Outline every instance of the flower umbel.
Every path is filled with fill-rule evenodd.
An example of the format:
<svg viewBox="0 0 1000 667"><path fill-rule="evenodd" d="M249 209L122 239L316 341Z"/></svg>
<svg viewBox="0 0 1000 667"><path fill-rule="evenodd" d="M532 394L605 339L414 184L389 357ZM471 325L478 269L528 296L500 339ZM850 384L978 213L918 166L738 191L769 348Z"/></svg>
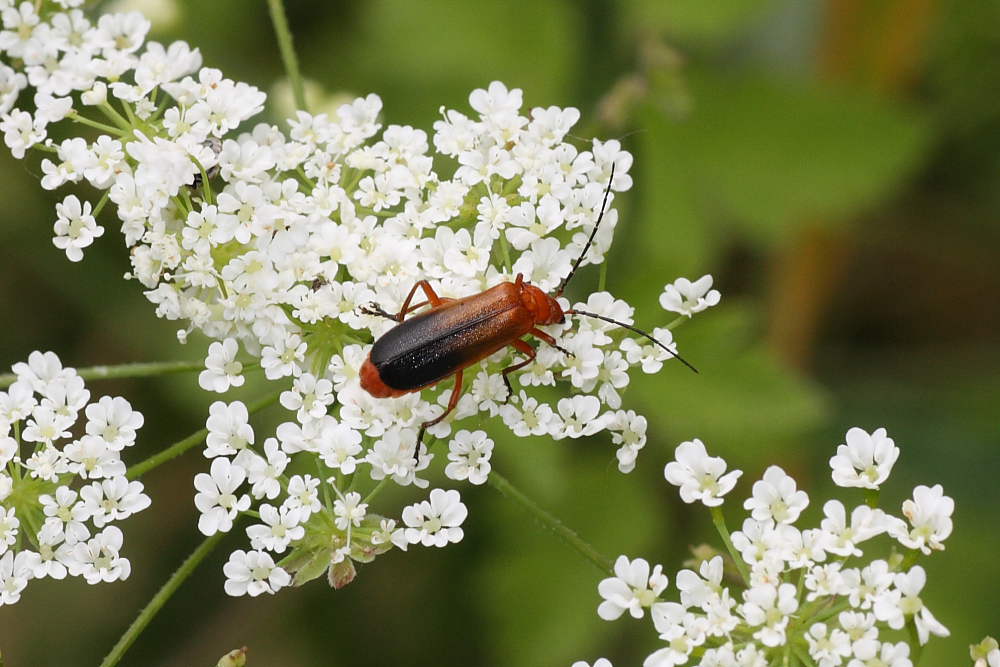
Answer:
<svg viewBox="0 0 1000 667"><path fill-rule="evenodd" d="M130 576L131 561L121 556L124 534L117 524L151 505L141 482L127 480L121 454L134 444L144 418L121 397L103 397L91 403L91 393L74 369L65 367L53 352L32 352L26 362L13 365L16 381L0 394L0 588L0 605L16 603L30 580L43 578L64 579L67 575L82 577L90 584L122 580ZM74 440L71 432L82 433Z"/></svg>

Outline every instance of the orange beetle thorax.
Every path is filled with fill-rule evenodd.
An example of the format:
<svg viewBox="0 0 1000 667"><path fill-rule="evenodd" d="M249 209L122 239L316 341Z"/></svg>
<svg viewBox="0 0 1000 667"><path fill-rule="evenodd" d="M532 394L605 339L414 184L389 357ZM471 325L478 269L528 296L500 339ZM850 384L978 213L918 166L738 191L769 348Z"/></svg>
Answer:
<svg viewBox="0 0 1000 667"><path fill-rule="evenodd" d="M565 316L561 307L555 298L546 293L539 288L530 284L521 282L518 285L522 302L524 306L532 315L534 321L536 325L559 324L565 322Z"/></svg>

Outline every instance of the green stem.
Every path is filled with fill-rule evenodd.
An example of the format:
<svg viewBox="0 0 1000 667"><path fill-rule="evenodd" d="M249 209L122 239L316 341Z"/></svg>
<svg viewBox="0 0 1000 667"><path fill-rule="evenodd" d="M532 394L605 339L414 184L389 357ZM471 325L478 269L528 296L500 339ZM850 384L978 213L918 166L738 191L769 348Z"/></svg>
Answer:
<svg viewBox="0 0 1000 667"><path fill-rule="evenodd" d="M805 648L795 643L792 647L797 658L807 667L815 667L815 665Z"/></svg>
<svg viewBox="0 0 1000 667"><path fill-rule="evenodd" d="M919 635L915 621L915 616L909 616L906 621L906 625L908 632L908 641L910 648L910 656L912 664L916 667L919 663L922 652L922 646L919 640Z"/></svg>
<svg viewBox="0 0 1000 667"><path fill-rule="evenodd" d="M680 324L689 320L690 318L684 315L679 315L664 327L671 330Z"/></svg>
<svg viewBox="0 0 1000 667"><path fill-rule="evenodd" d="M732 543L728 529L726 525L721 506L715 506L710 508L710 510L713 522L723 541L731 557L745 584L749 587L750 578L748 569L741 556L736 550Z"/></svg>
<svg viewBox="0 0 1000 667"><path fill-rule="evenodd" d="M606 256L605 259L600 265L599 271L599 275L598 292L604 292L606 289L607 269L608 261Z"/></svg>
<svg viewBox="0 0 1000 667"><path fill-rule="evenodd" d="M296 107L301 110L307 111L303 82L300 73L298 60L294 49L293 40L288 24L282 0L268 0L269 8L281 55L287 75L289 79Z"/></svg>
<svg viewBox="0 0 1000 667"><path fill-rule="evenodd" d="M167 448L128 468L125 475L129 479L136 479L156 467L184 453L188 450L204 441L208 434L208 429L204 428L175 443ZM276 402L281 392L275 392L248 405L248 412L252 414Z"/></svg>
<svg viewBox="0 0 1000 667"><path fill-rule="evenodd" d="M75 112L71 112L67 117L71 120L120 137L125 137L130 136L130 133L116 127L101 123L82 116Z"/></svg>
<svg viewBox="0 0 1000 667"><path fill-rule="evenodd" d="M220 532L204 540L171 576L139 614L101 663L99 667L112 667L118 664L124 654L173 594L226 534Z"/></svg>
<svg viewBox="0 0 1000 667"><path fill-rule="evenodd" d="M168 361L166 362L132 363L108 366L96 366L77 369L78 375L85 380L117 379L124 378L147 377L202 370L204 366L204 361ZM17 376L13 374L2 374L0 378L0 388L8 387L17 380Z"/></svg>
<svg viewBox="0 0 1000 667"><path fill-rule="evenodd" d="M872 508L877 508L879 504L880 489L867 489L865 492L865 504Z"/></svg>
<svg viewBox="0 0 1000 667"><path fill-rule="evenodd" d="M504 477L494 470L489 473L488 483L503 495L517 502L529 513L558 536L567 544L592 563L604 573L613 575L613 566L611 560L601 554L574 531L566 526L555 516L541 507L517 489Z"/></svg>

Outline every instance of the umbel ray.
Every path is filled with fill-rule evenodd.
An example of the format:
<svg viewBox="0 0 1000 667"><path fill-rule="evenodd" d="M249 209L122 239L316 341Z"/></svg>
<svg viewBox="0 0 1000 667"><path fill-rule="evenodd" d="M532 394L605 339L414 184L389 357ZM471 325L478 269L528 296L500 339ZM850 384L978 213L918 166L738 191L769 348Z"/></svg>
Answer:
<svg viewBox="0 0 1000 667"><path fill-rule="evenodd" d="M671 349L643 330L605 316L578 309L563 310L557 300L562 294L592 245L606 210L614 176L613 165L597 220L584 248L552 295L527 282L518 274L513 282L506 281L479 293L457 299L439 297L426 279L415 283L395 316L372 303L362 308L362 312L391 319L399 323L375 341L360 371L361 386L375 398L397 397L433 386L454 375L455 383L446 409L442 414L421 424L417 440L418 451L425 430L438 423L455 409L462 391L464 370L509 345L527 357L501 370L509 397L514 393L508 376L532 362L536 355L535 349L522 337L532 335L566 354L571 354L559 346L554 337L538 328L543 325L564 323L567 315L581 315L611 323L643 336L665 350L695 372L695 368ZM425 300L412 304L418 289L423 291ZM407 318L408 314L426 306L426 310Z"/></svg>

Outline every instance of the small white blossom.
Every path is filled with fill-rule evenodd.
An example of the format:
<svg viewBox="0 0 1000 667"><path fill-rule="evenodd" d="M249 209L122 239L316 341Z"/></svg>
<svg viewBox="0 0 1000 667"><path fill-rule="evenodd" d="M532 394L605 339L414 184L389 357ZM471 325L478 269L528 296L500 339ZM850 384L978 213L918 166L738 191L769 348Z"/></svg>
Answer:
<svg viewBox="0 0 1000 667"><path fill-rule="evenodd" d="M890 526L890 534L906 547L913 549L920 549L924 554L928 554L933 550L944 550L943 541L951 534L953 526L951 516L954 511L954 500L943 494L943 487L939 484L930 487L919 485L914 489L913 498L903 502L902 512L910 522L909 530L901 521Z"/></svg>
<svg viewBox="0 0 1000 667"><path fill-rule="evenodd" d="M665 465L664 476L668 482L679 487L682 500L687 503L701 502L709 507L721 505L725 494L732 490L738 478L742 475L742 471L736 470L725 473L726 463L721 457L709 457L704 445L699 439L680 443L675 450L675 460Z"/></svg>
<svg viewBox="0 0 1000 667"><path fill-rule="evenodd" d="M640 557L630 561L626 556L620 555L614 565L614 577L603 579L598 586L598 591L603 599L598 608L598 614L602 619L610 621L618 618L627 610L633 618L641 618L644 614L644 609L652 606L668 585L668 578L662 571L662 565L657 565L650 571L649 563Z"/></svg>
<svg viewBox="0 0 1000 667"><path fill-rule="evenodd" d="M711 275L706 275L693 282L683 278L679 278L671 284L666 285L660 297L660 305L666 310L690 317L695 313L700 312L719 303L721 296L717 290L711 289L713 279Z"/></svg>
<svg viewBox="0 0 1000 667"><path fill-rule="evenodd" d="M199 386L208 391L219 393L224 393L231 387L239 387L244 384L245 378L242 374L243 370L242 364L236 360L238 349L238 342L233 338L228 338L221 342L213 342L209 347L208 355L205 361L205 369L198 375Z"/></svg>
<svg viewBox="0 0 1000 667"><path fill-rule="evenodd" d="M876 489L887 480L893 466L899 455L899 449L887 435L886 429L880 427L870 434L859 428L850 428L845 436L846 444L838 446L837 454L829 460L834 482L843 487L857 487Z"/></svg>
<svg viewBox="0 0 1000 667"><path fill-rule="evenodd" d="M765 521L771 519L780 524L794 523L808 503L808 496L804 491L798 490L794 479L777 466L770 466L765 472L763 478L753 484L753 497L744 501L744 508L751 511L753 518L759 521Z"/></svg>
<svg viewBox="0 0 1000 667"><path fill-rule="evenodd" d="M454 480L462 480L467 479L473 484L482 484L486 482L490 469L490 461L494 444L484 431L479 430L472 432L465 430L460 430L449 443L449 451L448 458L450 462L445 469L446 476Z"/></svg>
<svg viewBox="0 0 1000 667"><path fill-rule="evenodd" d="M276 566L270 554L260 551L252 551L236 550L230 556L228 561L222 569L227 578L224 587L227 594L231 596L249 595L255 597L264 593L273 594L290 584L292 578L284 569Z"/></svg>
<svg viewBox="0 0 1000 667"><path fill-rule="evenodd" d="M459 491L453 490L432 489L428 500L404 508L402 514L403 521L406 526L404 533L406 541L410 544L419 544L441 547L460 541L464 534L461 526L468 514L466 506L461 502Z"/></svg>

